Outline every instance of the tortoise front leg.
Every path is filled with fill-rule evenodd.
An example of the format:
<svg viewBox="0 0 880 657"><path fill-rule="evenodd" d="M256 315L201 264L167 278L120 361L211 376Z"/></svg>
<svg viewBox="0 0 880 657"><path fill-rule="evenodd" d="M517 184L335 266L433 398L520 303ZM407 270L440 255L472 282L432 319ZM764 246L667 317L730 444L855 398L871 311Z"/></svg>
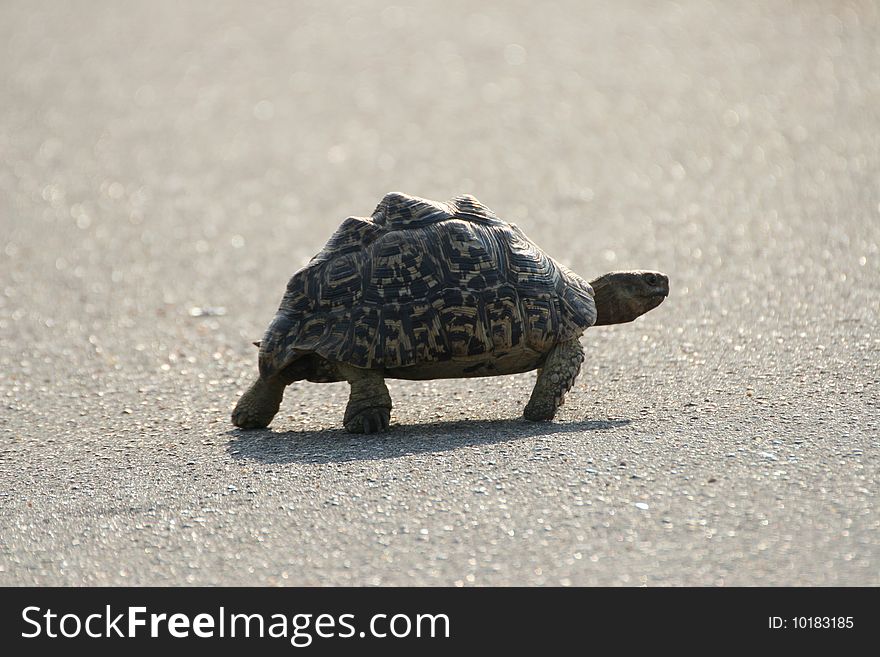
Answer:
<svg viewBox="0 0 880 657"><path fill-rule="evenodd" d="M552 420L558 408L563 402L565 395L572 386L578 374L584 358L583 349L579 341L575 339L567 342L560 343L550 351L539 373L530 399L524 410L524 417L529 420L537 421Z"/></svg>
<svg viewBox="0 0 880 657"><path fill-rule="evenodd" d="M350 383L351 389L349 401L345 411L343 422L347 431L354 433L372 433L384 431L389 427L392 402L381 371L358 368L346 365L338 365L339 373Z"/></svg>

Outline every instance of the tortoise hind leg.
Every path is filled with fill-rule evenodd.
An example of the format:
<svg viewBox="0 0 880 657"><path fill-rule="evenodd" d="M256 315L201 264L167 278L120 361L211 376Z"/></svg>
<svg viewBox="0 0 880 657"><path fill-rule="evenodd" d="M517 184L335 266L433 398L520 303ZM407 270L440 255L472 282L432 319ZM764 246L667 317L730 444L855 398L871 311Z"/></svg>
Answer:
<svg viewBox="0 0 880 657"><path fill-rule="evenodd" d="M578 374L584 358L584 353L579 341L575 339L567 342L560 343L550 351L538 375L537 380L530 399L524 410L524 417L529 420L537 421L552 420L558 408L563 402L565 395L572 386Z"/></svg>
<svg viewBox="0 0 880 657"><path fill-rule="evenodd" d="M343 422L347 431L354 433L373 433L387 430L389 426L392 403L382 372L377 370L363 369L345 365L338 365L339 373L350 383L351 389L349 401L345 411Z"/></svg>
<svg viewBox="0 0 880 657"><path fill-rule="evenodd" d="M263 428L267 427L279 410L286 384L277 378L269 379L264 379L259 376L239 400L232 414L232 423L241 428L248 429Z"/></svg>

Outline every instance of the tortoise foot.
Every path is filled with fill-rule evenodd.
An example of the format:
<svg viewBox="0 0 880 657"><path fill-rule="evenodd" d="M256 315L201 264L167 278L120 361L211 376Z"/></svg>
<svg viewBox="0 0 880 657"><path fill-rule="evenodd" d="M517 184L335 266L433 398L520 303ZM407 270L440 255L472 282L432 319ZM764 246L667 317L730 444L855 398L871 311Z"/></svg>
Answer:
<svg viewBox="0 0 880 657"><path fill-rule="evenodd" d="M572 386L579 372L584 356L582 348L578 340L573 340L566 342L560 343L551 350L538 374L535 386L529 401L524 410L524 417L529 420L536 421L543 421L552 420L559 406L563 404L565 396Z"/></svg>
<svg viewBox="0 0 880 657"><path fill-rule="evenodd" d="M389 427L390 421L390 409L383 407L370 407L359 412L346 420L344 423L346 430L352 433L363 433L368 434L386 431Z"/></svg>
<svg viewBox="0 0 880 657"><path fill-rule="evenodd" d="M231 418L234 425L243 429L261 429L267 427L278 411L281 403L285 386L277 381L267 381L258 377L248 390L244 393L233 411Z"/></svg>
<svg viewBox="0 0 880 657"><path fill-rule="evenodd" d="M529 403L524 410L523 417L528 420L533 421L549 421L553 419L556 413L557 408L555 404L549 404Z"/></svg>

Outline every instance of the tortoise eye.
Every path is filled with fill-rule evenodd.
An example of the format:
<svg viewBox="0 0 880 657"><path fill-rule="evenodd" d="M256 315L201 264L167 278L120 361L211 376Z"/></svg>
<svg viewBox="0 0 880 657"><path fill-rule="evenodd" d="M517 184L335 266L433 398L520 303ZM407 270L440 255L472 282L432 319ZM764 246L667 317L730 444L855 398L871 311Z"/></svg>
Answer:
<svg viewBox="0 0 880 657"><path fill-rule="evenodd" d="M652 273L647 273L644 277L645 282L649 285L652 286L656 285L658 281L656 275Z"/></svg>

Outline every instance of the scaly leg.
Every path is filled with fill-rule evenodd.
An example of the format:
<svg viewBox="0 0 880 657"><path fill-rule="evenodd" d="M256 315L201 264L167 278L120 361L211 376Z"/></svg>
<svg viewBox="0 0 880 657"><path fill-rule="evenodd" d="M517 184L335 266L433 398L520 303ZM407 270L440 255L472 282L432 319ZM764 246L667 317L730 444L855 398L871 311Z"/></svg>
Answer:
<svg viewBox="0 0 880 657"><path fill-rule="evenodd" d="M286 384L277 377L267 380L258 376L254 382L239 400L232 414L232 421L236 426L246 429L263 428L267 427L279 410Z"/></svg>
<svg viewBox="0 0 880 657"><path fill-rule="evenodd" d="M529 420L537 421L552 420L558 408L563 402L565 395L572 386L578 374L584 358L584 353L580 342L576 339L566 342L560 343L551 350L539 372L530 400L524 410L524 417Z"/></svg>
<svg viewBox="0 0 880 657"><path fill-rule="evenodd" d="M338 371L351 384L351 391L349 401L345 411L343 423L347 431L354 433L372 433L384 431L389 427L392 402L381 371L358 368L346 365L337 365Z"/></svg>

